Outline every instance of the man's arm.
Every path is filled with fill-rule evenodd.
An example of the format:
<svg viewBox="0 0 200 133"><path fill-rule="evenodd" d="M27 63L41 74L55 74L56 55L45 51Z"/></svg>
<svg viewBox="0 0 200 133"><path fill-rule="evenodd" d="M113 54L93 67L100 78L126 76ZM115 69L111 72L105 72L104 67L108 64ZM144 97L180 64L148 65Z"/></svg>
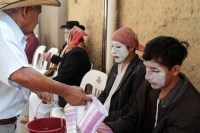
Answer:
<svg viewBox="0 0 200 133"><path fill-rule="evenodd" d="M104 123L101 123L99 127L105 128L112 131L112 129ZM108 132L102 129L97 129L97 132L100 133L106 133Z"/></svg>
<svg viewBox="0 0 200 133"><path fill-rule="evenodd" d="M85 94L82 88L74 86L69 86L52 80L41 74L35 70L31 68L27 67L24 67L20 69L11 74L9 79L27 88L28 88L34 92L37 93L41 91L43 91L53 93L64 97L67 102L71 105L86 105L87 101L91 101L91 99L87 96ZM45 100L48 102L50 102L51 99L49 98Z"/></svg>
<svg viewBox="0 0 200 133"><path fill-rule="evenodd" d="M133 133L135 131L137 123L138 115L138 110L137 112L136 108L132 108L132 109L129 114L123 117L118 119L117 121L113 122L111 122L101 123L99 127L101 127L106 128L111 130L115 133ZM96 131L99 133L108 133L104 131L105 130L99 129Z"/></svg>
<svg viewBox="0 0 200 133"><path fill-rule="evenodd" d="M60 63L62 58L59 56L55 55L54 54L50 60L52 63L58 65L59 63L59 61Z"/></svg>

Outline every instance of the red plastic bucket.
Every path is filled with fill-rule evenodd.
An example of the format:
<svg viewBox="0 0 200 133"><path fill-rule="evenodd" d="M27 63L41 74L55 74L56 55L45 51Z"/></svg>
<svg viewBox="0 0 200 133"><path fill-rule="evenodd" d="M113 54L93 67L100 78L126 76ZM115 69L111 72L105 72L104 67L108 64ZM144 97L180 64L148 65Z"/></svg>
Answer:
<svg viewBox="0 0 200 133"><path fill-rule="evenodd" d="M29 131L29 133L65 133L66 131L66 124L65 119L61 118L54 117L50 117L48 118L44 118L34 119L34 120L27 123L26 126L26 127Z"/></svg>

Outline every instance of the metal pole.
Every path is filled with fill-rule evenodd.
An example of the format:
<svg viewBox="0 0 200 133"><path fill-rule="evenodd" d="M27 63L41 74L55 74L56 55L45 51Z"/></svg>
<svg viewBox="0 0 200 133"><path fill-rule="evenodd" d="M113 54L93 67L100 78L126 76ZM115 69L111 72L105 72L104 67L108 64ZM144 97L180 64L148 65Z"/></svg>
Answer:
<svg viewBox="0 0 200 133"><path fill-rule="evenodd" d="M107 39L107 21L108 7L108 0L104 0L104 8L103 23L103 30L102 34L103 32L102 37L102 72L106 72L106 53L107 49L106 51Z"/></svg>

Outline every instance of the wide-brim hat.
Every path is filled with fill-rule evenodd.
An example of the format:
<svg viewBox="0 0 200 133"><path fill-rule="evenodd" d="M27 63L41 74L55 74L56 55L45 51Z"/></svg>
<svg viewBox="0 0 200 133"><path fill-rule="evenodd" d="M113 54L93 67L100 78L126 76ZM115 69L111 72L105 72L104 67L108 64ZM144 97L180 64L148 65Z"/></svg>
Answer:
<svg viewBox="0 0 200 133"><path fill-rule="evenodd" d="M67 20L66 25L64 25L60 26L60 29L68 28L71 29L75 26L79 26L79 22L77 21L68 21Z"/></svg>
<svg viewBox="0 0 200 133"><path fill-rule="evenodd" d="M16 8L31 6L46 5L51 6L55 6L59 7L61 5L59 1L57 0L0 0L0 10L2 10Z"/></svg>
<svg viewBox="0 0 200 133"><path fill-rule="evenodd" d="M66 25L64 25L60 26L60 29L62 29L66 28L71 29L75 26L76 26L82 29L83 30L85 30L85 27L83 25L79 25L79 22L77 21L68 21L67 20Z"/></svg>

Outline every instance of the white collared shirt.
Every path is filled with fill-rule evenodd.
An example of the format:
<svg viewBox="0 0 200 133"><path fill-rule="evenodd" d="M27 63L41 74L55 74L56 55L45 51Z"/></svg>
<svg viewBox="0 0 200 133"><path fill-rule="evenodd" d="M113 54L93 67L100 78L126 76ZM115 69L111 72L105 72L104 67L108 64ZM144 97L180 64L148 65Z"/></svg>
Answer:
<svg viewBox="0 0 200 133"><path fill-rule="evenodd" d="M157 99L156 110L155 120L154 127L156 127L158 118L159 105L160 101L161 100Z"/></svg>
<svg viewBox="0 0 200 133"><path fill-rule="evenodd" d="M0 119L4 119L13 117L19 115L22 111L23 107L28 103L29 91L29 90L10 80L9 79L10 75L17 70L23 67L28 67L28 61L26 55L24 51L26 44L26 38L19 27L18 26L5 12L1 11L0 12Z"/></svg>

